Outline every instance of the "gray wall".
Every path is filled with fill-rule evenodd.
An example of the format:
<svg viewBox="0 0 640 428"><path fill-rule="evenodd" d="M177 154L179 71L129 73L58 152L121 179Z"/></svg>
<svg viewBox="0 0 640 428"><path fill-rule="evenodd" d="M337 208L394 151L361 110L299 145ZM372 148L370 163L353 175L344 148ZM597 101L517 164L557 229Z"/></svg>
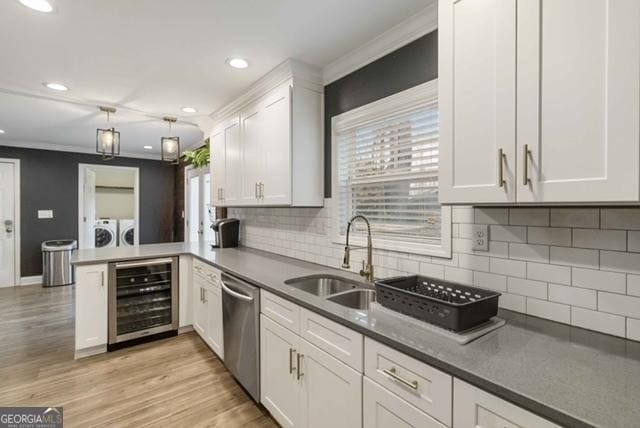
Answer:
<svg viewBox="0 0 640 428"><path fill-rule="evenodd" d="M438 62L437 43L437 30L416 40L324 87L325 120L325 197L331 197L331 120L334 116L410 88L433 79L437 77Z"/></svg>
<svg viewBox="0 0 640 428"><path fill-rule="evenodd" d="M40 245L43 240L63 238L78 239L78 164L83 163L138 167L140 171L140 244L172 241L173 233L175 166L158 161L129 158L117 158L110 161L103 161L99 155L95 155L0 146L0 157L21 159L21 276L40 275L42 271ZM54 219L37 219L37 209L51 209L54 213Z"/></svg>

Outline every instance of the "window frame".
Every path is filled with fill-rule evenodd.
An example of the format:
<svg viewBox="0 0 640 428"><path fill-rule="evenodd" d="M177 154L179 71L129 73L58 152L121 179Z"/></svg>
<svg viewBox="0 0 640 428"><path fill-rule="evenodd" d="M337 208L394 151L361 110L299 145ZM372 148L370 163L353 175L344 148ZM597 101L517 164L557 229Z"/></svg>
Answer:
<svg viewBox="0 0 640 428"><path fill-rule="evenodd" d="M344 245L346 237L340 233L340 190L338 164L339 149L335 130L342 124L364 123L378 118L382 115L395 113L399 110L410 108L417 103L424 102L425 97L438 97L438 79L432 80L397 93L333 117L331 123L332 173L332 243ZM390 239L376 238L375 233L372 237L374 249L376 249L446 258L452 258L452 229L451 206L441 206L441 238L438 244L431 240L426 239L421 242ZM350 235L350 244L359 245L366 245L366 238L358 235Z"/></svg>

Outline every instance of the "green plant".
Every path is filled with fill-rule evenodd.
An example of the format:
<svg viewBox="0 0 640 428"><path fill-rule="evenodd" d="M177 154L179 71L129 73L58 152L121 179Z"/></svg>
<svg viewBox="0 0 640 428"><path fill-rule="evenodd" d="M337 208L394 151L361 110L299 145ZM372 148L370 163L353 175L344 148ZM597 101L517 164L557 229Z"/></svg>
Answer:
<svg viewBox="0 0 640 428"><path fill-rule="evenodd" d="M184 159L186 164L190 164L194 166L194 168L199 168L204 167L208 165L210 161L210 156L209 139L205 140L205 145L194 150L190 151L186 151L183 153Z"/></svg>

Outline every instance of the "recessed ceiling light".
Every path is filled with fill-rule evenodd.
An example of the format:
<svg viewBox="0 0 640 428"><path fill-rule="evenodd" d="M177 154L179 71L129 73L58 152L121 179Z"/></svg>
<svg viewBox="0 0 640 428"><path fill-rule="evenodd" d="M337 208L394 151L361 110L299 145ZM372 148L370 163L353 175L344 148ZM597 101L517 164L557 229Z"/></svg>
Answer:
<svg viewBox="0 0 640 428"><path fill-rule="evenodd" d="M239 58L230 58L227 60L227 64L232 67L238 69L243 69L247 68L249 64L248 63L245 59Z"/></svg>
<svg viewBox="0 0 640 428"><path fill-rule="evenodd" d="M44 86L50 89L58 91L67 91L68 89L68 87L64 85L59 83L50 82L48 83L47 82L43 83Z"/></svg>
<svg viewBox="0 0 640 428"><path fill-rule="evenodd" d="M186 113L196 113L197 111L197 109L192 107L182 107L181 110Z"/></svg>
<svg viewBox="0 0 640 428"><path fill-rule="evenodd" d="M46 0L18 0L21 4L34 10L41 12L50 12L54 10L50 3Z"/></svg>
<svg viewBox="0 0 640 428"><path fill-rule="evenodd" d="M0 134L4 134L6 132L2 129L0 129Z"/></svg>
<svg viewBox="0 0 640 428"><path fill-rule="evenodd" d="M146 145L142 147L146 150L150 150L154 148L153 147L149 145Z"/></svg>

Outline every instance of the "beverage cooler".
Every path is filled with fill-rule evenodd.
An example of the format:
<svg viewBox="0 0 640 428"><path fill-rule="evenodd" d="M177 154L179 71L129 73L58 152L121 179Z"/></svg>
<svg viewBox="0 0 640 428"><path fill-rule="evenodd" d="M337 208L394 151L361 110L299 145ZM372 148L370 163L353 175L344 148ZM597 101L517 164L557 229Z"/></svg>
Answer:
<svg viewBox="0 0 640 428"><path fill-rule="evenodd" d="M178 324L178 258L147 259L132 261L109 263L109 331L108 350L114 350L126 346L177 334Z"/></svg>

